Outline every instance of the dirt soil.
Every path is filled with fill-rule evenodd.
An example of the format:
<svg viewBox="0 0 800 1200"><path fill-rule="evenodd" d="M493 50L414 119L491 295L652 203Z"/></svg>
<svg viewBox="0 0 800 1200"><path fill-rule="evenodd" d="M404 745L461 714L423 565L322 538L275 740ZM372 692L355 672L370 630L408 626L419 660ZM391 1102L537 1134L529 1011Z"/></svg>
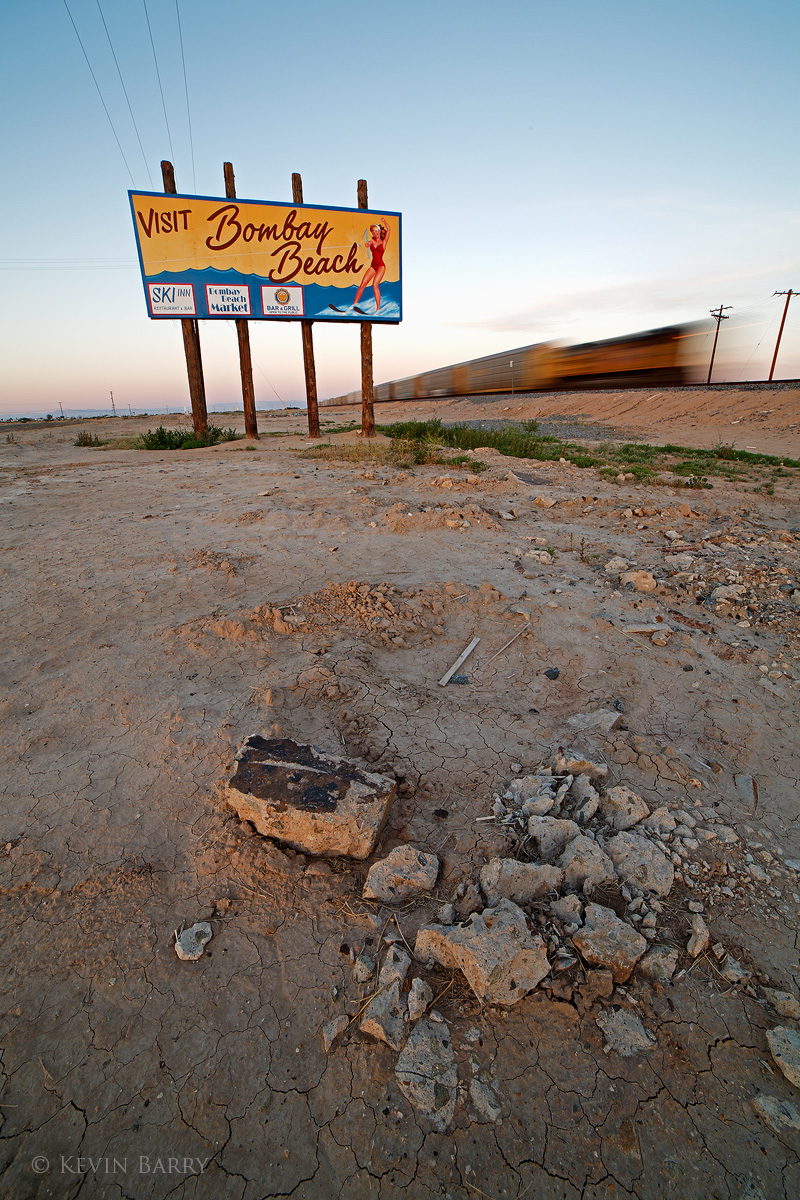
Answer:
<svg viewBox="0 0 800 1200"><path fill-rule="evenodd" d="M261 417L262 439L184 453L74 447L77 431L128 437L161 421L142 418L10 426L14 441L2 441L3 783L0 877L3 917L0 995L0 1167L5 1197L354 1200L652 1198L769 1200L800 1195L800 1128L761 1117L752 1105L760 1095L800 1107L800 1094L772 1061L765 1031L798 1023L775 1012L765 986L799 996L800 837L798 833L800 560L799 471L778 478L771 493L715 477L711 491L620 484L565 463L529 463L481 450L487 472L302 459L304 413ZM686 853L654 939L681 952L673 983L657 987L638 973L608 996L593 996L583 963L555 972L512 1009L482 1008L459 973L421 967L449 1029L459 1073L459 1100L451 1127L440 1134L399 1089L394 1050L360 1033L356 1019L326 1053L320 1029L335 1016L356 1017L371 989L355 980L353 958L399 928L406 942L494 856L515 848L493 813L493 796L577 740L568 718L599 708L621 712L621 727L584 745L651 806L682 807L711 832ZM407 841L443 860L435 895L393 909L361 898L368 863L315 860L275 846L238 821L221 796L238 746L252 732L310 742L397 778L398 797L374 858ZM707 390L658 399L573 395L383 406L377 417L533 417L617 426L621 435L704 446L722 441L800 458L798 389ZM713 952L688 956L689 902L702 903L711 934L744 968L739 983L724 977ZM656 1041L629 1058L607 1045L597 1016L635 1013ZM214 934L199 962L178 961L173 931L206 919ZM604 567L615 556L655 578L654 591L631 591ZM437 684L474 635L482 640L462 669L466 684ZM640 622L671 629L664 646L626 629ZM324 421L349 421L353 410L323 410Z"/></svg>

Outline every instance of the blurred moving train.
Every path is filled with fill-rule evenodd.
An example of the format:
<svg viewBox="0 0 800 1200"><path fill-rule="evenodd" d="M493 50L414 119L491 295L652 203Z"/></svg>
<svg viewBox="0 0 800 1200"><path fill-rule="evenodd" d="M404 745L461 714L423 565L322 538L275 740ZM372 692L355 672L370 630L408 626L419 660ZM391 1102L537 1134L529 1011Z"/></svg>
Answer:
<svg viewBox="0 0 800 1200"><path fill-rule="evenodd" d="M375 386L374 401L379 402L501 393L671 386L700 382L702 373L698 351L708 338L705 324L693 323L670 326L597 342L569 345L545 342L510 350ZM324 406L336 406L362 403L359 390L319 402Z"/></svg>

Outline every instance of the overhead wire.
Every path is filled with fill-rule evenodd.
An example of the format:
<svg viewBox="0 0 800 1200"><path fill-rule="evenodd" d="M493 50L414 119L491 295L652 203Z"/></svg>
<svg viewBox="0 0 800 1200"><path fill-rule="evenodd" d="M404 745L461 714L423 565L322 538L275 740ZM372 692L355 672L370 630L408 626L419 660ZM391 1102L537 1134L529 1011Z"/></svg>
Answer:
<svg viewBox="0 0 800 1200"><path fill-rule="evenodd" d="M146 0L142 0L152 49L160 93L170 149L171 159L174 164L175 156L171 136L164 95L156 53Z"/></svg>
<svg viewBox="0 0 800 1200"><path fill-rule="evenodd" d="M110 126L122 158L125 164L132 186L136 186L130 166L124 152L118 135L109 111L102 94L99 84L69 7L67 0L63 0L66 10L85 59Z"/></svg>
<svg viewBox="0 0 800 1200"><path fill-rule="evenodd" d="M100 0L96 0L97 5L112 55L115 64L137 138L150 185L151 190L153 190L153 183L152 178L134 114L119 64L100 3Z"/></svg>
<svg viewBox="0 0 800 1200"><path fill-rule="evenodd" d="M179 7L179 0L175 0L181 55L183 71L190 149L192 167L193 191L197 190L194 152L193 145L193 138L186 66Z"/></svg>

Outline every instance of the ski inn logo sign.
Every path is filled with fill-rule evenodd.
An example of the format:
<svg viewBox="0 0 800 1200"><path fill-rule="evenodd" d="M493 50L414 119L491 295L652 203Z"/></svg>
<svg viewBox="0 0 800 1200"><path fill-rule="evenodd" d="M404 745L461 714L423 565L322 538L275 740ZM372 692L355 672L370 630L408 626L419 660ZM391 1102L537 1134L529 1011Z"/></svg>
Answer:
<svg viewBox="0 0 800 1200"><path fill-rule="evenodd" d="M152 318L291 319L396 323L402 319L401 263L401 214L359 209L325 208L244 200L129 191L148 312Z"/></svg>

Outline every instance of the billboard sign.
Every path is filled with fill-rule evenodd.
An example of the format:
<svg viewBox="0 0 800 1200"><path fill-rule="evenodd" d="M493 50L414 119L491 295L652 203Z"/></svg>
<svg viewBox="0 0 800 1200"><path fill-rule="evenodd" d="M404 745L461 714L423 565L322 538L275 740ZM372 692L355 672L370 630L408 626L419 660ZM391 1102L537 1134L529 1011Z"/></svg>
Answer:
<svg viewBox="0 0 800 1200"><path fill-rule="evenodd" d="M151 318L322 320L346 322L398 323L402 318L400 214L361 209L321 208L308 205L289 205L258 201L130 191L129 195L148 312Z"/></svg>

